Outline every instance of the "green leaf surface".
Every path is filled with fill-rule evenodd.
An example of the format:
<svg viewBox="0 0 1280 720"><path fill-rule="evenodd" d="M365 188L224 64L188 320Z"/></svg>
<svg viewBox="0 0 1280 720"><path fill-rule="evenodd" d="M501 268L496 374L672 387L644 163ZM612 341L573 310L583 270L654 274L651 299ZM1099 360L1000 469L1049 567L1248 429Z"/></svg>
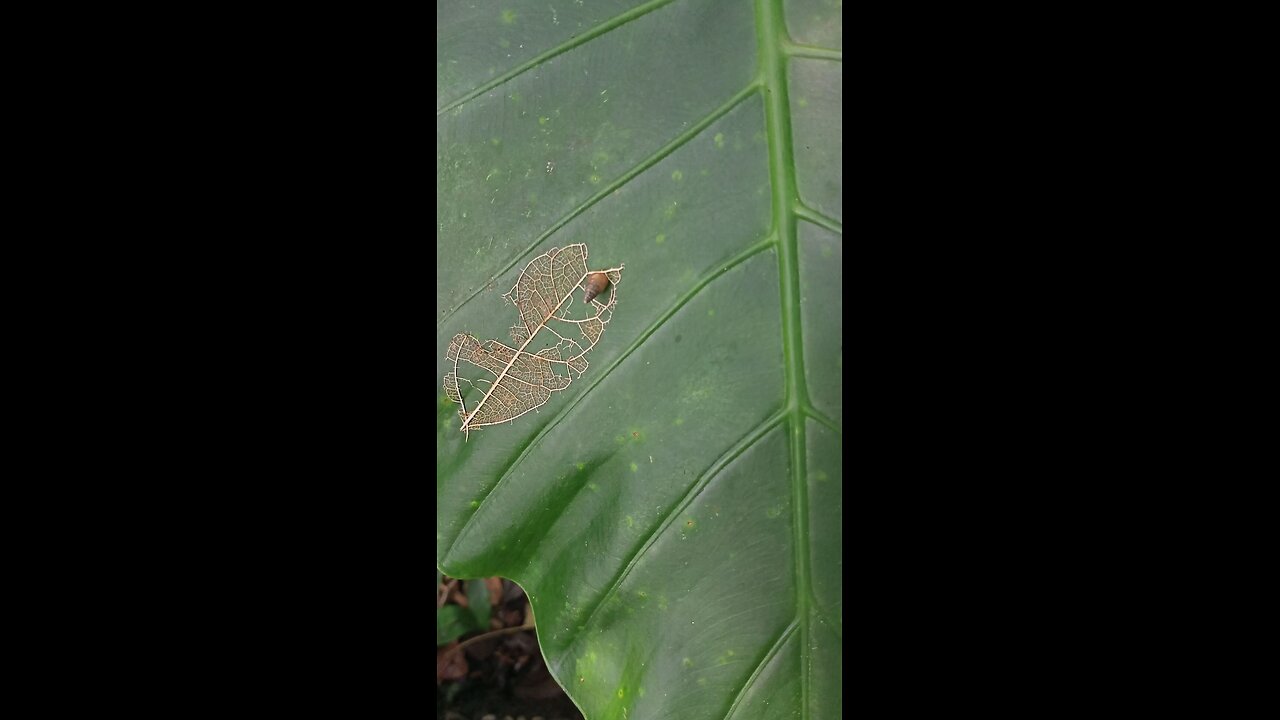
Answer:
<svg viewBox="0 0 1280 720"><path fill-rule="evenodd" d="M469 609L456 605L449 604L439 608L437 612L437 645L441 646L449 643L466 633L477 629L476 621Z"/></svg>
<svg viewBox="0 0 1280 720"><path fill-rule="evenodd" d="M842 313L841 12L838 0L512 1L500 3L441 3L437 12L437 566L452 577L508 576L530 597L547 666L588 719L841 717ZM591 269L626 265L611 324L590 355L590 369L533 414L462 436L457 410L441 389L447 343L459 331L504 341L517 311L500 299L534 256L575 242L587 243Z"/></svg>

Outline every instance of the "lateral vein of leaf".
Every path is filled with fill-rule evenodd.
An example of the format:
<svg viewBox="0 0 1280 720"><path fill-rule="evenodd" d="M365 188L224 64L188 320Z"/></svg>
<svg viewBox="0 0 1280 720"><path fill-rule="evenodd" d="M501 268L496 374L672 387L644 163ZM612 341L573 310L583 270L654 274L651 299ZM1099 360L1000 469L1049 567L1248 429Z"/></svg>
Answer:
<svg viewBox="0 0 1280 720"><path fill-rule="evenodd" d="M783 48L787 55L791 57L824 60L830 60L842 62L842 50L821 47L794 43L785 43Z"/></svg>
<svg viewBox="0 0 1280 720"><path fill-rule="evenodd" d="M803 409L804 413L810 418L825 426L829 429L838 434L842 434L841 428L831 419L810 404L806 404Z"/></svg>
<svg viewBox="0 0 1280 720"><path fill-rule="evenodd" d="M783 407L741 438L736 444L715 460L687 490L681 498L652 530L612 582L580 625L589 627L600 610L615 593L661 535L671 524L701 493L721 471L765 436L787 417L787 410ZM585 631L567 643L568 647L585 635Z"/></svg>
<svg viewBox="0 0 1280 720"><path fill-rule="evenodd" d="M801 203L796 203L794 209L797 216L813 224L826 229L842 237L842 223L819 212Z"/></svg>
<svg viewBox="0 0 1280 720"><path fill-rule="evenodd" d="M544 243L549 237L599 202L691 140L761 89L758 83L752 83L745 87L686 131L676 136L672 141L638 163L554 223L523 250L510 259L508 263L438 320L437 325L438 329L464 306L484 291L487 285L508 272Z"/></svg>
<svg viewBox="0 0 1280 720"><path fill-rule="evenodd" d="M483 84L437 110L437 117L505 83L547 61L580 46L625 24L673 2L675 0L652 0L606 21L576 36L556 47L542 53Z"/></svg>
<svg viewBox="0 0 1280 720"><path fill-rule="evenodd" d="M778 654L796 630L799 624L799 616L796 616L782 632L778 638L764 655L749 678L732 701L724 719L730 720L743 700L758 678Z"/></svg>
<svg viewBox="0 0 1280 720"><path fill-rule="evenodd" d="M493 494L508 478L515 467L532 452L533 448L555 427L601 382L607 377L664 324L708 285L728 271L759 253L774 246L773 235L747 248L741 253L708 274L684 295L648 328L586 387L582 393L564 405L507 466L496 482L480 500L479 505L465 521L441 561L441 567L445 566L452 551L468 531L473 519L483 508Z"/></svg>
<svg viewBox="0 0 1280 720"><path fill-rule="evenodd" d="M845 237L845 227L840 221L834 218L829 218L818 211L797 201L796 208L796 217L802 218L816 225L820 228L825 228L843 238Z"/></svg>

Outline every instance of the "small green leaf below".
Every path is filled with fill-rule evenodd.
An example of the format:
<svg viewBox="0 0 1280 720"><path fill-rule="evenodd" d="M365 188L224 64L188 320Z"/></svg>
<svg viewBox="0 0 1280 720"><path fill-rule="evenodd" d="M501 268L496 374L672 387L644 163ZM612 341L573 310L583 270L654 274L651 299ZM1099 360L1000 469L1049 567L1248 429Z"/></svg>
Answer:
<svg viewBox="0 0 1280 720"><path fill-rule="evenodd" d="M491 613L490 595L488 587L484 579L466 581L466 592L469 606L476 623L477 629L483 631L488 629Z"/></svg>
<svg viewBox="0 0 1280 720"><path fill-rule="evenodd" d="M468 609L457 605L448 604L438 609L437 614L437 646L444 646L466 633L477 629L476 620Z"/></svg>

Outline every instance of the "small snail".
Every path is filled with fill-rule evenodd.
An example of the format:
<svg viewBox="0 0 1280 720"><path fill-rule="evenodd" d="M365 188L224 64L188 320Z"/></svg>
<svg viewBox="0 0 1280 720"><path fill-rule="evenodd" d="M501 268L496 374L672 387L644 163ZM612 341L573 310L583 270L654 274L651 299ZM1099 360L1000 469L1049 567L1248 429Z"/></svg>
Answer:
<svg viewBox="0 0 1280 720"><path fill-rule="evenodd" d="M608 275L602 272L598 272L589 274L586 281L583 302L588 304L598 295L605 290L609 283Z"/></svg>

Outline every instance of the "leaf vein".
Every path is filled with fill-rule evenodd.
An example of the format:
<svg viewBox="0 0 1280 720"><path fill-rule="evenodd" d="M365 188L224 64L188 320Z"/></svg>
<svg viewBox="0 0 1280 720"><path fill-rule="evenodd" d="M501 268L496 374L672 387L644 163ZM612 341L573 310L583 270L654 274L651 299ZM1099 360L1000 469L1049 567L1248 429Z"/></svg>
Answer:
<svg viewBox="0 0 1280 720"><path fill-rule="evenodd" d="M437 117L485 93L490 91L548 61L613 30L675 1L673 0L652 0L646 3L605 21L583 33L573 37L569 41L542 53L479 86L437 110Z"/></svg>
<svg viewBox="0 0 1280 720"><path fill-rule="evenodd" d="M842 223L819 212L801 203L796 203L794 207L794 211L797 216L813 224L826 229L842 237Z"/></svg>
<svg viewBox="0 0 1280 720"><path fill-rule="evenodd" d="M794 43L789 43L784 46L784 50L789 57L822 60L832 60L838 62L842 62L842 50Z"/></svg>
<svg viewBox="0 0 1280 720"><path fill-rule="evenodd" d="M782 632L778 638L762 658L753 672L733 700L725 716L726 720L730 720L758 678L778 654L800 625L798 614Z"/></svg>
<svg viewBox="0 0 1280 720"><path fill-rule="evenodd" d="M772 210L779 248L779 283L789 420L787 429L792 510L793 552L800 641L806 651L801 654L801 717L810 717L810 636L808 608L812 592L808 543L808 512L805 426L803 409L808 403L804 364L797 230L797 186L791 123L791 111L787 79L786 24L781 3L774 0L757 0L755 10L760 48L760 72L766 91L765 113L772 185Z"/></svg>
<svg viewBox="0 0 1280 720"><path fill-rule="evenodd" d="M825 426L834 432L842 435L842 431L838 424L811 405L807 403L803 408L806 415L810 418Z"/></svg>

